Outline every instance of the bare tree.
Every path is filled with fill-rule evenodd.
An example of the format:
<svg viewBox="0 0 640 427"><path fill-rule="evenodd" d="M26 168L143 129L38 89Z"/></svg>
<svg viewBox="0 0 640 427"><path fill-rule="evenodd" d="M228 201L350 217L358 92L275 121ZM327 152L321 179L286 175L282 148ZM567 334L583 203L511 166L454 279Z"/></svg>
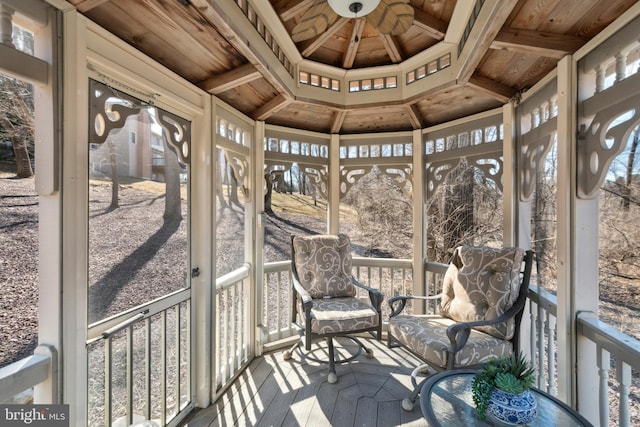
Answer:
<svg viewBox="0 0 640 427"><path fill-rule="evenodd" d="M635 161L635 157L638 145L640 141L640 127L637 127L634 132L630 147L626 170L625 179L625 184L622 190L622 206L624 211L628 212L630 207L631 189L632 182L633 176L633 168Z"/></svg>
<svg viewBox="0 0 640 427"><path fill-rule="evenodd" d="M29 148L33 146L34 136L34 111L32 85L25 82L0 75L0 138L5 138L11 141L16 163L18 177L23 178L31 177L33 173L29 152Z"/></svg>
<svg viewBox="0 0 640 427"><path fill-rule="evenodd" d="M171 147L170 149L165 137L164 140L164 173L166 189L165 209L163 217L165 222L179 221L183 219L181 209L181 200L180 173L181 169L178 160L177 156Z"/></svg>

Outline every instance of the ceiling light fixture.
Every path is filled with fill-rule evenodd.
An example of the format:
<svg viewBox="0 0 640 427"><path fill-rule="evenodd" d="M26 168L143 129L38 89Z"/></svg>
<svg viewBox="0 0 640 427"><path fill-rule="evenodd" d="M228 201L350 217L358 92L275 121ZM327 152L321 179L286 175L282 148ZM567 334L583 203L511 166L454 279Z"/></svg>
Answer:
<svg viewBox="0 0 640 427"><path fill-rule="evenodd" d="M330 7L339 15L346 18L353 18L362 17L372 12L377 7L381 0L361 0L357 1L343 0L328 0Z"/></svg>

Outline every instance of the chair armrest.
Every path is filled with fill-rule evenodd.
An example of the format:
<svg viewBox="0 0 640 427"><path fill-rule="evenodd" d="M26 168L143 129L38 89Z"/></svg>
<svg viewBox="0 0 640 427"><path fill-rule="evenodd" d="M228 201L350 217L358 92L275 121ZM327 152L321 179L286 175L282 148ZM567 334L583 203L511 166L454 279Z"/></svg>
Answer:
<svg viewBox="0 0 640 427"><path fill-rule="evenodd" d="M505 322L514 316L524 308L523 304L519 304L519 299L514 305L501 315L494 319L468 322L462 322L450 325L447 329L447 335L450 341L452 351L456 352L463 348L467 341L470 334L471 329L480 326L486 326L493 325Z"/></svg>
<svg viewBox="0 0 640 427"><path fill-rule="evenodd" d="M391 310L390 318L398 315L402 312L405 307L408 300L416 299L419 300L436 300L441 298L443 294L438 294L431 296L395 296L389 299L388 303ZM400 305L397 307L393 307L397 303Z"/></svg>
<svg viewBox="0 0 640 427"><path fill-rule="evenodd" d="M308 292L299 282L294 275L290 275L293 282L293 286L295 290L300 296L303 309L305 313L306 318L311 318L311 310L313 307L312 297Z"/></svg>
<svg viewBox="0 0 640 427"><path fill-rule="evenodd" d="M351 280L354 285L368 292L371 303L379 314L381 311L381 306L384 296L379 290L366 286L361 283L356 279L352 275Z"/></svg>

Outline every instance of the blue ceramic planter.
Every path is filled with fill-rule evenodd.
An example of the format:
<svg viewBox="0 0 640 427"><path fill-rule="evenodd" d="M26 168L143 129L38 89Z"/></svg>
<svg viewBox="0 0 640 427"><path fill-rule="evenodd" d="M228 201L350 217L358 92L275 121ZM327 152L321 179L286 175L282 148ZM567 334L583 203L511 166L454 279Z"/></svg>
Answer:
<svg viewBox="0 0 640 427"><path fill-rule="evenodd" d="M488 404L487 411L492 416L501 422L513 425L522 425L530 423L537 415L537 404L533 396L529 390L517 395L508 393L498 389L494 389Z"/></svg>

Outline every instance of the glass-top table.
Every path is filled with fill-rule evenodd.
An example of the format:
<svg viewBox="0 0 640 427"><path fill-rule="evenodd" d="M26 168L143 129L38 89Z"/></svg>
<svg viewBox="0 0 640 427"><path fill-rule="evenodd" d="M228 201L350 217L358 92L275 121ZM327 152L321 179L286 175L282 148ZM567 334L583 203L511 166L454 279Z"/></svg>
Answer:
<svg viewBox="0 0 640 427"><path fill-rule="evenodd" d="M503 426L508 425L492 418L488 413L485 420L479 420L473 402L471 384L476 371L472 370L452 370L437 374L427 380L421 389L420 403L423 414L430 426ZM540 390L533 388L532 392L537 402L538 415L529 426L592 426L587 420L570 407L559 400Z"/></svg>

